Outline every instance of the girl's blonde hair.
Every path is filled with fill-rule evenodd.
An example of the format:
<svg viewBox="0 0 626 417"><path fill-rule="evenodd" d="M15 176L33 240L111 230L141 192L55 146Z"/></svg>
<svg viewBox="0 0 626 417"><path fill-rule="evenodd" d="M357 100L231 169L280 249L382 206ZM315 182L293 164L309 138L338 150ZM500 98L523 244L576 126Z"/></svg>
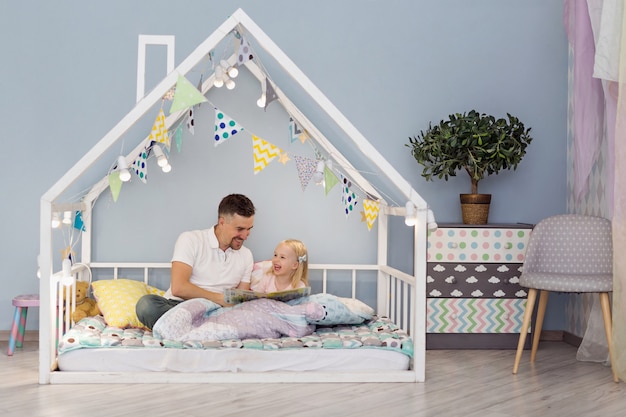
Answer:
<svg viewBox="0 0 626 417"><path fill-rule="evenodd" d="M279 243L287 246L295 252L298 263L299 264L292 277L291 284L292 288L297 288L298 283L301 281L306 285L304 286L309 286L308 277L308 255L306 247L303 242L293 239L285 239Z"/></svg>

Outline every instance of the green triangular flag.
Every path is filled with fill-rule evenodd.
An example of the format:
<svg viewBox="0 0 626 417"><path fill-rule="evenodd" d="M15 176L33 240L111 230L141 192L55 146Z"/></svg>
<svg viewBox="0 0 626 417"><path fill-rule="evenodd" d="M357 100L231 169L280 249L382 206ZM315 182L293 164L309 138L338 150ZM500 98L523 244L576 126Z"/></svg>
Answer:
<svg viewBox="0 0 626 417"><path fill-rule="evenodd" d="M119 171L114 171L108 176L108 180L111 192L114 202L116 202L119 196L120 191L122 186L122 182L119 177Z"/></svg>
<svg viewBox="0 0 626 417"><path fill-rule="evenodd" d="M328 193L338 182L339 181L335 174L327 167L325 167L324 170L325 193L326 196Z"/></svg>
<svg viewBox="0 0 626 417"><path fill-rule="evenodd" d="M189 82L186 78L179 74L173 101L170 108L170 114L176 111L188 108L199 103L208 101L200 91Z"/></svg>

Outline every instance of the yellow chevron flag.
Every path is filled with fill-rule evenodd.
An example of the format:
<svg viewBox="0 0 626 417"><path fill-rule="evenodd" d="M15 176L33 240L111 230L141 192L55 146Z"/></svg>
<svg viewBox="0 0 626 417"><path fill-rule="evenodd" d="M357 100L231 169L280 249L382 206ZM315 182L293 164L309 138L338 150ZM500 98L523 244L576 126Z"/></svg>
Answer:
<svg viewBox="0 0 626 417"><path fill-rule="evenodd" d="M253 143L254 163L254 174L256 174L262 170L277 156L283 151L274 145L252 134Z"/></svg>
<svg viewBox="0 0 626 417"><path fill-rule="evenodd" d="M366 221L369 230L371 230L379 212L379 202L371 200L364 199L363 203L364 211L363 213L364 221Z"/></svg>
<svg viewBox="0 0 626 417"><path fill-rule="evenodd" d="M161 109L156 119L151 131L149 138L149 142L155 142L162 143L166 146L169 151L170 145L169 135L167 130L165 126L165 116L163 110Z"/></svg>

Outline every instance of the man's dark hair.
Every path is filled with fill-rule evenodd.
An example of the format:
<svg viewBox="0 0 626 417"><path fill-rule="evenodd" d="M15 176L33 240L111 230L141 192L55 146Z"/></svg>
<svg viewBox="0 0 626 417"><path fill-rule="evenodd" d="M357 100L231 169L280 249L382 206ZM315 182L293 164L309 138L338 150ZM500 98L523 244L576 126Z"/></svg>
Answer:
<svg viewBox="0 0 626 417"><path fill-rule="evenodd" d="M239 194L230 194L223 198L218 207L218 216L223 217L227 215L232 215L237 214L243 217L252 217L255 213L255 208L251 200L246 196Z"/></svg>

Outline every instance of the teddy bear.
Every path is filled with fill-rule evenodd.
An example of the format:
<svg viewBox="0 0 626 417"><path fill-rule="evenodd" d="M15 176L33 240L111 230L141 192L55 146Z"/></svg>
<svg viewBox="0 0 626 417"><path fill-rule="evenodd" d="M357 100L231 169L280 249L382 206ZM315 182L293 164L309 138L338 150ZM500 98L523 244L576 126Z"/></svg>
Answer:
<svg viewBox="0 0 626 417"><path fill-rule="evenodd" d="M101 313L95 300L88 297L89 285L88 281L76 281L76 307L72 314L72 318L74 322L77 322L83 318L93 316L100 315Z"/></svg>

